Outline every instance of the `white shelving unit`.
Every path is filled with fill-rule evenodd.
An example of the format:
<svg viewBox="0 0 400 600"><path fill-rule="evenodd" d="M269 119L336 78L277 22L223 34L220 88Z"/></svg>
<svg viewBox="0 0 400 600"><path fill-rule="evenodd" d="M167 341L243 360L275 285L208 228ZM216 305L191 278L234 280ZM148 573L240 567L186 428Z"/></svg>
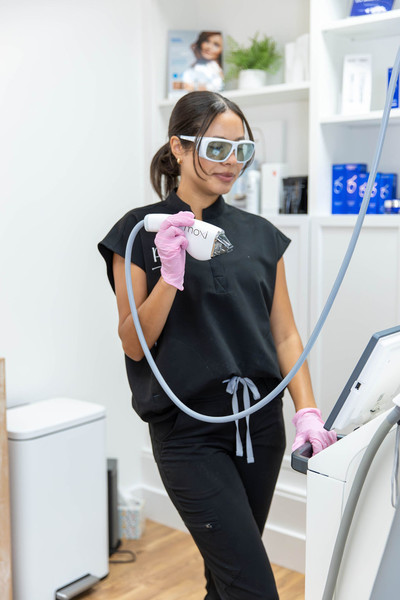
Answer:
<svg viewBox="0 0 400 600"><path fill-rule="evenodd" d="M311 215L329 215L331 211L331 167L333 163L348 162L363 162L370 166L375 148L387 90L387 69L393 65L400 42L400 12L396 2L392 11L383 14L354 17L348 17L350 8L348 0L311 0L310 6L311 24L311 67L312 84L310 94L310 163L314 167L310 170L309 193L309 211ZM370 54L372 58L372 95L370 112L358 115L342 115L340 111L343 61L346 54ZM400 145L397 126L400 122L400 110L396 109L391 112L387 134L379 168L385 172L395 172L400 176L399 162L394 158L399 155ZM336 219L340 217L332 217L332 222Z"/></svg>
<svg viewBox="0 0 400 600"><path fill-rule="evenodd" d="M286 32L287 24L284 15L276 11L275 21L271 22L271 6L260 0L257 4L257 16L253 21L269 23L263 30L278 38L281 45L309 29L311 37L311 81L294 84L279 83L254 90L226 90L225 95L238 103L255 126L274 120L283 121L285 128L285 147L278 160L288 161L290 175L309 174L309 214L322 216L331 214L331 165L336 162L365 162L370 164L381 118L386 91L387 68L392 65L400 42L400 1L396 0L394 11L372 16L348 17L351 3L347 0L305 0L288 3L285 10L304 14L297 28ZM147 144L149 160L155 149L164 142L168 119L176 100L166 99L165 58L166 31L175 28L197 28L209 26L211 13L214 27L242 41L254 34L254 27L247 11L237 4L223 0L216 6L208 0L192 1L189 8L182 0L170 0L168 11L161 0L151 0L146 5L147 32L151 28L153 35L147 37L149 46L146 54L149 58L147 118L152 134ZM373 57L373 91L371 112L360 115L340 115L340 101L343 59L346 53L370 52ZM400 123L400 108L391 112L389 128L381 161L381 170L400 173L396 158L399 154L400 144L397 127ZM267 153L274 144L267 140ZM265 127L264 137L268 138L269 129ZM302 159L299 163L296 159L301 154Z"/></svg>
<svg viewBox="0 0 400 600"><path fill-rule="evenodd" d="M146 151L149 161L158 147L165 143L168 120L176 100L167 99L166 70L167 31L171 29L210 29L221 30L225 36L230 35L240 43L244 43L257 31L273 36L283 50L284 44L309 31L309 0L286 0L285 8L292 16L284 21L273 3L258 0L251 5L235 1L221 0L217 3L210 0L193 0L189 3L182 0L172 0L166 4L164 0L149 0L143 3L145 56L149 58L145 84L148 91L145 118L151 132L146 144ZM291 84L283 83L283 67L281 73L273 78L273 84L254 90L226 90L224 94L240 105L250 121L266 140L266 150L262 160L284 160L290 163L292 175L304 175L308 173L308 102L310 94L310 82ZM281 157L274 141L275 128L271 129L270 123L281 121L285 143L282 151L286 155ZM300 144L302 148L301 155L295 150ZM157 200L154 196L146 201Z"/></svg>

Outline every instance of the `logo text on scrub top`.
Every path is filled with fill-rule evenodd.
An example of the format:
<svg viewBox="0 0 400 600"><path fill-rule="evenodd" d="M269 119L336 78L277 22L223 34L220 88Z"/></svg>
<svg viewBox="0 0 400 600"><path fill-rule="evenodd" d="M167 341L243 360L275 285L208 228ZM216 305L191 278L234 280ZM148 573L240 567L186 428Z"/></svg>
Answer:
<svg viewBox="0 0 400 600"><path fill-rule="evenodd" d="M158 265L154 267L152 267L152 271L153 270L160 268L161 268L161 264L157 264L159 260L159 256L158 251L156 247L152 247L153 261Z"/></svg>
<svg viewBox="0 0 400 600"><path fill-rule="evenodd" d="M206 239L208 235L208 231L202 231L199 229L195 229L191 226L186 226L182 227L183 230L196 236L200 236L199 235L205 239Z"/></svg>

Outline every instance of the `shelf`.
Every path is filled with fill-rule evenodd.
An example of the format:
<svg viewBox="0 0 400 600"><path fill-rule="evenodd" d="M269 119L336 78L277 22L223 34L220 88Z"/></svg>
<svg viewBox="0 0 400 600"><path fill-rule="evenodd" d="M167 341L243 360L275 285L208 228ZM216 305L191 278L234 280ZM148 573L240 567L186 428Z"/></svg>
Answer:
<svg viewBox="0 0 400 600"><path fill-rule="evenodd" d="M339 214L331 215L316 215L312 216L312 222L327 227L337 228L338 227L346 227L353 228L357 220L358 215ZM377 228L399 226L400 224L400 215L396 214L385 214L381 215L371 214L366 214L363 223L363 227L372 229Z"/></svg>
<svg viewBox="0 0 400 600"><path fill-rule="evenodd" d="M222 92L223 95L241 105L252 106L266 104L279 104L285 102L295 102L308 100L310 86L309 82L303 82L296 84L281 84L266 86L251 90L226 90ZM171 109L175 104L178 99L167 99L159 102L159 107L163 109Z"/></svg>
<svg viewBox="0 0 400 600"><path fill-rule="evenodd" d="M376 110L368 113L357 115L344 115L340 114L323 117L320 121L321 126L338 125L345 125L351 127L358 127L371 125L372 126L380 125L383 114L383 110ZM392 109L389 118L389 125L400 125L400 109Z"/></svg>
<svg viewBox="0 0 400 600"><path fill-rule="evenodd" d="M322 33L326 35L332 35L344 37L349 37L355 39L373 39L383 37L396 36L400 36L400 10L395 10L373 16L367 15L356 17L348 17L344 19L333 22L322 28Z"/></svg>

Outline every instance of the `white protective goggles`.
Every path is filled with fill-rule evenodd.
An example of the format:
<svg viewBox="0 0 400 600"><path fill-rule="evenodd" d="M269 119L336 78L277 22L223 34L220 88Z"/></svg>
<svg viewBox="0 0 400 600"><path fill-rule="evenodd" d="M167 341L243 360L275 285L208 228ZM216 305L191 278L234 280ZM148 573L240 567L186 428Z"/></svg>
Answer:
<svg viewBox="0 0 400 600"><path fill-rule="evenodd" d="M252 157L255 150L255 143L250 140L231 141L223 138L209 137L201 137L198 143L197 148L199 157L215 162L226 162L234 151L236 155L236 159L238 163L247 163ZM194 142L196 140L195 136L178 135L181 139Z"/></svg>

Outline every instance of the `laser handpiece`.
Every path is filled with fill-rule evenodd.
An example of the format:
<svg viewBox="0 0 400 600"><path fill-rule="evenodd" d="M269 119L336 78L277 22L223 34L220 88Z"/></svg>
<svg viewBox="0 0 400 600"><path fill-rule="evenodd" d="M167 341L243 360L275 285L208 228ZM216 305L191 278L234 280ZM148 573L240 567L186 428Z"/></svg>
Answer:
<svg viewBox="0 0 400 600"><path fill-rule="evenodd" d="M231 252L233 250L233 246L226 236L224 230L212 224L199 220L195 219L193 225L181 227L188 241L188 246L186 250L193 258L202 261L208 260L214 257ZM147 232L157 232L165 219L171 215L166 214L156 213L146 215L144 219L144 226Z"/></svg>

